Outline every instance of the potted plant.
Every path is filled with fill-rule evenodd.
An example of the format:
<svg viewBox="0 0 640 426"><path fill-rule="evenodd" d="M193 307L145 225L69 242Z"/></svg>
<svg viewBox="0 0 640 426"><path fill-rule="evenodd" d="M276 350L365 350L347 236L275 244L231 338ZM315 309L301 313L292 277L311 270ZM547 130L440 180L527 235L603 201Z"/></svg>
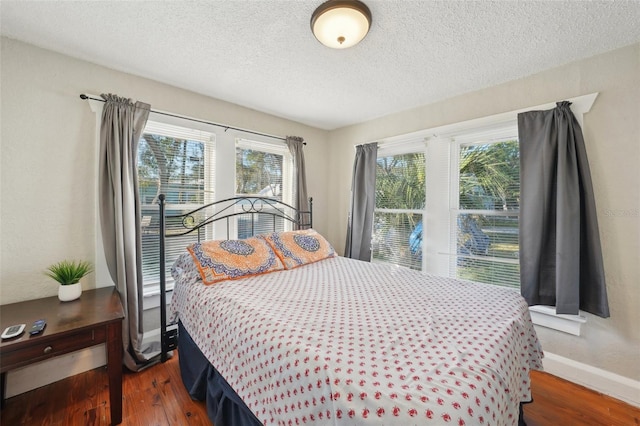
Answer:
<svg viewBox="0 0 640 426"><path fill-rule="evenodd" d="M83 277L93 271L92 263L85 261L73 261L63 260L48 267L45 274L59 283L58 292L58 298L62 301L71 301L79 298L82 292L82 287L80 281Z"/></svg>

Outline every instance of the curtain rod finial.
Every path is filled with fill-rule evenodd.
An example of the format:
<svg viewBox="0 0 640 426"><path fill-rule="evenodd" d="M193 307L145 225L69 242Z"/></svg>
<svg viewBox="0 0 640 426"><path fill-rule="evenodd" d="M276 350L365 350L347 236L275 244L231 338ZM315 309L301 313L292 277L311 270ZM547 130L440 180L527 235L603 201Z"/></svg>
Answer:
<svg viewBox="0 0 640 426"><path fill-rule="evenodd" d="M84 94L80 94L80 98L84 100L88 99L88 96Z"/></svg>

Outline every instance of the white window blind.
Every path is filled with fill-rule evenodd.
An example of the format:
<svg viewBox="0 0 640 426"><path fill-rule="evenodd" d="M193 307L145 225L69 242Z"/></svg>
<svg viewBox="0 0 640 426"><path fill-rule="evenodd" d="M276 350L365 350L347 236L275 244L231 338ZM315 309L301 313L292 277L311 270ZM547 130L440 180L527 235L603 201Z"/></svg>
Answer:
<svg viewBox="0 0 640 426"><path fill-rule="evenodd" d="M377 262L385 262L422 270L423 218L425 203L426 166L425 161L424 144L402 144L403 148L411 151L397 154L397 145L391 150L379 149L376 168L376 203L372 239L372 261Z"/></svg>
<svg viewBox="0 0 640 426"><path fill-rule="evenodd" d="M142 256L143 281L146 288L155 287L159 281L159 207L157 202L159 193L165 194L167 215L178 214L197 208L214 200L215 178L215 136L211 133L157 122L149 121L139 142L138 153L138 186L141 204ZM194 234L166 239L166 275L170 278L170 268L173 263L189 244L197 241L198 235ZM167 219L167 233L176 232L180 224L175 220ZM200 237L212 238L212 230L208 229L202 232Z"/></svg>
<svg viewBox="0 0 640 426"><path fill-rule="evenodd" d="M452 181L457 183L457 196L452 210L451 231L451 246L456 248L456 252L452 259L451 271L455 271L454 276L486 283L518 288L520 284L518 252L519 254L519 193L520 189L519 170L519 147L517 139L511 138L506 140L488 141L480 141L473 143L462 143L457 145L457 164Z"/></svg>
<svg viewBox="0 0 640 426"><path fill-rule="evenodd" d="M244 139L237 139L236 144L236 196L254 196L274 198L290 205L293 198L292 158L285 144L274 144ZM273 218L265 215L242 215L237 217L237 226L238 238L243 238L255 234L271 232L275 229L284 230L290 226L281 219L277 219L274 227ZM238 207L239 212L242 207Z"/></svg>

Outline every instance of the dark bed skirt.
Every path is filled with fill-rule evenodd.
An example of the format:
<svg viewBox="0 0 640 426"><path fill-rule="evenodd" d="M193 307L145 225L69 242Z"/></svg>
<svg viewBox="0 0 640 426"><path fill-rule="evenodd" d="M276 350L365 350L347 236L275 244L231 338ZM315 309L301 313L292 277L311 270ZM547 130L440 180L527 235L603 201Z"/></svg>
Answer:
<svg viewBox="0 0 640 426"><path fill-rule="evenodd" d="M179 331L179 363L183 382L193 400L206 401L208 416L215 426L258 426L262 424L248 408L236 393L205 357L184 328L180 321L178 325ZM526 426L523 413L523 406L521 402L518 422L518 426Z"/></svg>
<svg viewBox="0 0 640 426"><path fill-rule="evenodd" d="M235 392L204 356L184 328L180 321L178 325L179 331L179 362L182 380L192 399L206 402L208 416L215 426L258 425L262 424L248 408Z"/></svg>

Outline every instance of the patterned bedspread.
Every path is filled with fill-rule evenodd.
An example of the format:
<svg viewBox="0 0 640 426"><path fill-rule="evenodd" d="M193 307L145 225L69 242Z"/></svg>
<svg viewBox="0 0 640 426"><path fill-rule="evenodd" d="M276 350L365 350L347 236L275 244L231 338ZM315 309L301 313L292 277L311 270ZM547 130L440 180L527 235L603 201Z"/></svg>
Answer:
<svg viewBox="0 0 640 426"><path fill-rule="evenodd" d="M498 287L428 275L407 269L336 257L294 269L206 286L199 279L188 254L174 265L174 277L178 278L170 307L204 354L263 423L288 425L309 424L444 425L517 425L519 401L530 401L529 370L541 368L542 351L531 322L527 305L517 292Z"/></svg>

